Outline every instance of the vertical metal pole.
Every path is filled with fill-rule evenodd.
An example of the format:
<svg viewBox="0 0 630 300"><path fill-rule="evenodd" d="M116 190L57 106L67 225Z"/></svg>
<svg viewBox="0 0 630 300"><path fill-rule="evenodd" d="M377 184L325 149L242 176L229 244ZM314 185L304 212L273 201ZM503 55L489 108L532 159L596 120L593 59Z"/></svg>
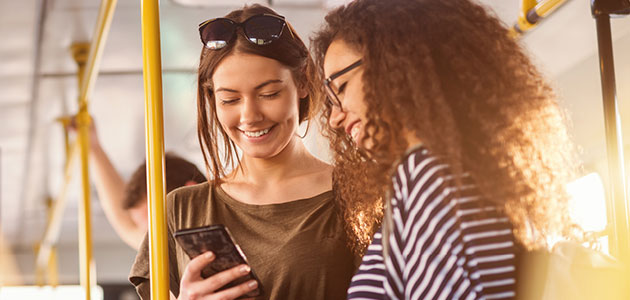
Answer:
<svg viewBox="0 0 630 300"><path fill-rule="evenodd" d="M92 237L90 197L89 170L88 168L89 136L88 128L90 120L86 108L81 109L77 118L79 119L78 124L80 151L82 191L82 201L80 202L79 219L79 239L81 284L85 290L86 299L90 299L91 291L91 285L95 280L93 272L94 268L94 262L92 256Z"/></svg>
<svg viewBox="0 0 630 300"><path fill-rule="evenodd" d="M610 237L610 252L626 264L630 263L629 243L630 229L628 219L628 207L625 180L623 149L620 120L616 96L616 87L610 21L610 15L602 14L595 17L597 30L600 68L605 124L609 177L610 196L607 203L608 213L613 229L613 233Z"/></svg>
<svg viewBox="0 0 630 300"><path fill-rule="evenodd" d="M79 245L80 267L80 282L84 289L86 299L91 299L91 289L92 285L95 281L94 270L94 263L92 255L92 237L90 197L90 188L88 163L89 147L89 128L90 118L87 107L87 100L80 96L79 99L79 111L77 115L78 138L82 189L82 200L79 207ZM85 65L89 48L89 44L76 44L72 46L73 56L78 65L78 76L79 86L82 86L82 81L85 69Z"/></svg>
<svg viewBox="0 0 630 300"><path fill-rule="evenodd" d="M147 162L147 192L149 203L149 227L150 269L150 282L152 299L169 300L169 281L167 227L165 209L164 158L163 125L162 90L160 38L159 15L159 0L142 0L142 11L141 15L142 27L143 71L145 95L146 150Z"/></svg>
<svg viewBox="0 0 630 300"><path fill-rule="evenodd" d="M47 275L47 279L48 285L53 286L51 287L55 288L59 285L58 268L58 262L57 247L53 247L51 252L49 266L48 265Z"/></svg>

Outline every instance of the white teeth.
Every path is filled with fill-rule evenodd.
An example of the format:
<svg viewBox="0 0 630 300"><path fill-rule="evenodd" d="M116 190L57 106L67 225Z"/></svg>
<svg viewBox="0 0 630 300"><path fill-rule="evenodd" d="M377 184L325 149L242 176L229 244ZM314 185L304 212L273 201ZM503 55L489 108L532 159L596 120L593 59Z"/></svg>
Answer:
<svg viewBox="0 0 630 300"><path fill-rule="evenodd" d="M351 136L352 138L355 142L358 141L359 136L360 132L360 126L354 126L351 130Z"/></svg>
<svg viewBox="0 0 630 300"><path fill-rule="evenodd" d="M243 131L244 134L249 137L259 137L266 134L270 131L270 128L259 131Z"/></svg>

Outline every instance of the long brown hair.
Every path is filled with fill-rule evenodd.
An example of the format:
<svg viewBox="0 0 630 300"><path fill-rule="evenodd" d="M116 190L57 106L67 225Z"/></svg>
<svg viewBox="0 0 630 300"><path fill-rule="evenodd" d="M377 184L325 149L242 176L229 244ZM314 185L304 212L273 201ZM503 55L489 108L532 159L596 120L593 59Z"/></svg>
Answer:
<svg viewBox="0 0 630 300"><path fill-rule="evenodd" d="M478 185L484 196L507 214L513 224L516 238L528 248L545 246L548 237L560 234L568 235L571 228L568 219L565 183L573 177L576 169L574 148L565 125L566 119L551 89L520 47L497 18L482 7L467 0L356 0L329 13L324 26L312 41L315 58L321 73L326 51L333 40L341 40L362 55L364 98L367 109L366 138L375 143L368 153L356 149L344 132L335 130L326 125L332 108L328 105L323 116L324 132L331 140L331 147L334 152L336 185L343 200L346 221L360 251L369 243L369 238L379 224L383 205L382 197L391 187L390 177L393 164L409 146L401 132L405 130L414 133L428 149L446 159L454 173L468 172Z"/></svg>
<svg viewBox="0 0 630 300"><path fill-rule="evenodd" d="M218 184L225 175L225 169L229 166L233 169L235 165L240 166L240 162L235 153L236 147L217 120L215 97L213 90L212 76L219 63L226 57L234 53L244 53L262 56L276 60L289 69L297 86L306 90L309 95L299 101L299 123L311 118L318 110L321 102L319 78L312 58L309 53L308 49L288 22L279 39L267 45L256 45L248 41L240 29L237 30L236 38L229 42L226 47L219 50L213 50L202 47L198 75L198 88L197 105L198 113L197 132L209 178L214 184ZM279 16L276 12L269 8L255 4L231 12L224 17L237 22L242 22L252 16L260 14L271 14Z"/></svg>

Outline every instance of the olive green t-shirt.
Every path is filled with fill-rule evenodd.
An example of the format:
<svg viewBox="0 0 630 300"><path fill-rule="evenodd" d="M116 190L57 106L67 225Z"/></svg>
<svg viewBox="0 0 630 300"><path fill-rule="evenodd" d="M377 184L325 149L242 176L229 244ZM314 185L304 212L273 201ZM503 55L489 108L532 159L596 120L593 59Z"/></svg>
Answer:
<svg viewBox="0 0 630 300"><path fill-rule="evenodd" d="M170 280L170 289L176 297L179 293L179 283L184 270L190 260L173 238L173 233L179 230L216 224L223 224L228 228L246 256L252 269L260 279L264 289L264 295L256 299L324 299L328 300L345 299L348 286L360 259L349 249L343 223L334 200L333 192L329 191L313 197L279 204L261 205L246 204L233 199L220 188L207 183L181 188L169 193L167 200L167 212ZM149 273L149 255L148 238L145 237L131 270L129 277L142 299L150 299Z"/></svg>

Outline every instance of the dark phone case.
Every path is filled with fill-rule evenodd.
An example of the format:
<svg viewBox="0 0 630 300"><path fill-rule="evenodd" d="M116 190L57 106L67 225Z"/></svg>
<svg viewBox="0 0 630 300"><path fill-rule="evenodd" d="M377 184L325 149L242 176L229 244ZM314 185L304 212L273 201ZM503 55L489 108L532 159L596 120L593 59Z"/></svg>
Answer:
<svg viewBox="0 0 630 300"><path fill-rule="evenodd" d="M196 228L186 229L175 232L174 236L181 247L191 259L205 252L210 251L214 253L216 257L211 263L202 270L201 274L204 279L225 270L241 264L247 264L246 257L234 241L231 235L225 226L219 224ZM262 295L262 284L252 270L249 274L236 279L217 290L220 291L240 284L253 279L258 281L258 288L236 299L256 297Z"/></svg>

